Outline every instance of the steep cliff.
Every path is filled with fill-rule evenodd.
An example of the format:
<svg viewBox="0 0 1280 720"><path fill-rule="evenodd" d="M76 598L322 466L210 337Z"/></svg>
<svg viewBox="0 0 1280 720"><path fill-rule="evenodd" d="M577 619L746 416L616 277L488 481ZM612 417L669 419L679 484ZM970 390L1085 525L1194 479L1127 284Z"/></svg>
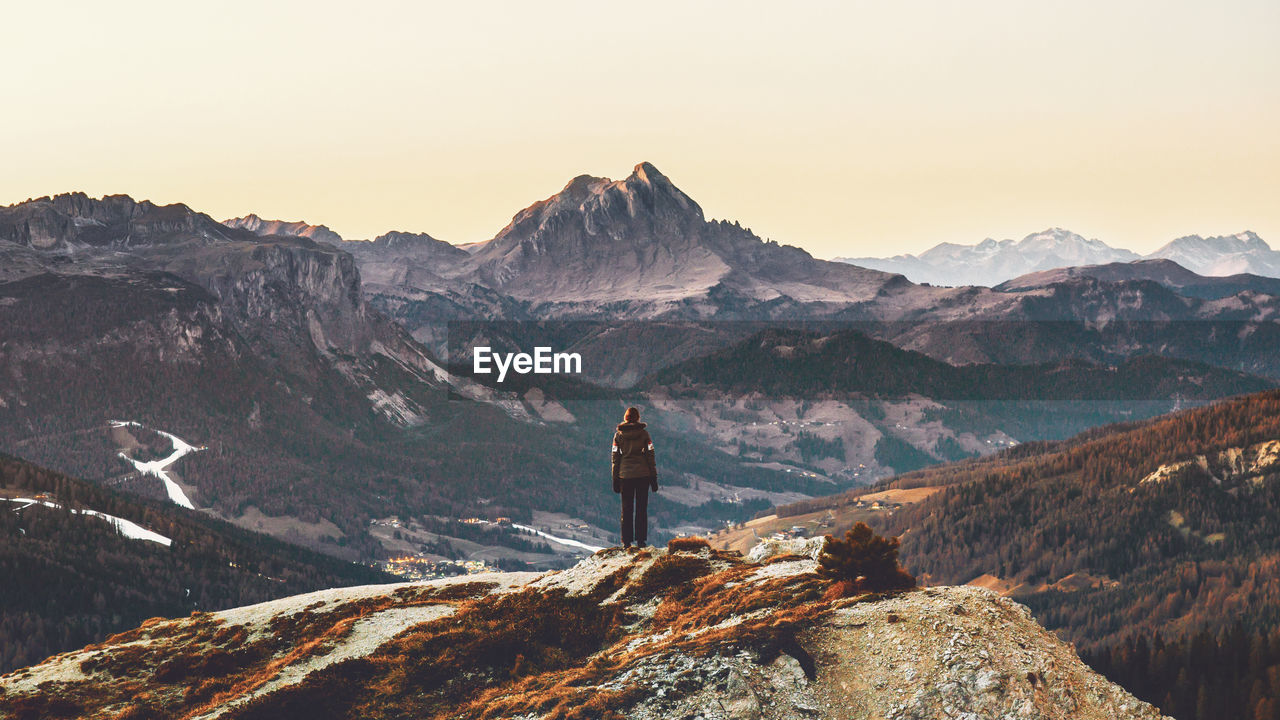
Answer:
<svg viewBox="0 0 1280 720"><path fill-rule="evenodd" d="M281 352L294 345L298 338L288 337L288 331L300 331L319 352L368 353L373 332L361 289L361 277L352 256L330 246L293 238L275 238L249 242L232 242L160 256L166 270L208 289L217 299L243 333Z"/></svg>

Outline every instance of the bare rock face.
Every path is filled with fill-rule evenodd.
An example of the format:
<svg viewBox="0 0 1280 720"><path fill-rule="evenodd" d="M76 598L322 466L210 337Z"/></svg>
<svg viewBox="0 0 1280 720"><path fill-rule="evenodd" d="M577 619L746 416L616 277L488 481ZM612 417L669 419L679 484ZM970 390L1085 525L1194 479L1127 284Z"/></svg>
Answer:
<svg viewBox="0 0 1280 720"><path fill-rule="evenodd" d="M755 566L735 555L686 542L679 551L609 549L597 553L569 570L550 573L495 573L424 583L329 590L239 609L169 621L156 620L107 641L0 678L0 717L55 711L86 718L162 716L202 718L334 717L583 717L727 720L990 718L1157 720L1160 713L1086 668L1069 647L1039 627L1024 607L977 588L935 588L888 597L868 596L828 600L811 558L792 558Z"/></svg>
<svg viewBox="0 0 1280 720"><path fill-rule="evenodd" d="M227 244L212 251L176 254L166 259L165 269L209 289L248 336L270 345L283 338L283 331L290 328L304 330L320 352L338 351L353 354L367 352L372 337L365 304L361 292L361 280L354 258L329 246L304 241L264 239L260 242L242 242Z"/></svg>
<svg viewBox="0 0 1280 720"><path fill-rule="evenodd" d="M82 193L71 193L0 208L0 238L37 251L24 259L46 260L44 268L60 274L123 274L163 270L211 291L226 312L226 317L251 341L285 356L306 352L360 354L368 351L373 338L356 262L348 253L311 239L342 238L322 227L262 220L253 214L224 225L183 205L159 206L122 195L92 199ZM297 347L298 338L308 338L315 348Z"/></svg>

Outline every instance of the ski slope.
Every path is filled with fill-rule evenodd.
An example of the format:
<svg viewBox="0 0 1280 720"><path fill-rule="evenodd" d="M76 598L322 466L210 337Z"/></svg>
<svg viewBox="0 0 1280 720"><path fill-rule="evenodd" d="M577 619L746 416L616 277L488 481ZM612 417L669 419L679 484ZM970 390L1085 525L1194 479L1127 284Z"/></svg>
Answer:
<svg viewBox="0 0 1280 720"><path fill-rule="evenodd" d="M164 483L169 499L176 504L194 510L194 506L184 491L167 473L167 469L187 454L207 449L203 447L195 447L174 435L160 430L153 430L171 441L173 449L170 455L162 459L148 462L141 462L130 457L123 452L117 453L120 457L134 466L141 474L156 477ZM140 422L112 420L110 426L118 428L127 426L146 428Z"/></svg>

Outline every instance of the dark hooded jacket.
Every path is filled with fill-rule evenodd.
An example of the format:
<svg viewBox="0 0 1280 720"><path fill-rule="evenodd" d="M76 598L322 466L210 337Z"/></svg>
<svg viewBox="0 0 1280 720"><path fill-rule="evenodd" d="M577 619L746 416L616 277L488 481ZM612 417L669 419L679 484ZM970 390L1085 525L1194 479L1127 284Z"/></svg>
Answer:
<svg viewBox="0 0 1280 720"><path fill-rule="evenodd" d="M646 429L646 424L642 422L625 422L618 425L613 441L611 454L612 476L615 481L629 479L651 478L656 486L656 467L653 443Z"/></svg>

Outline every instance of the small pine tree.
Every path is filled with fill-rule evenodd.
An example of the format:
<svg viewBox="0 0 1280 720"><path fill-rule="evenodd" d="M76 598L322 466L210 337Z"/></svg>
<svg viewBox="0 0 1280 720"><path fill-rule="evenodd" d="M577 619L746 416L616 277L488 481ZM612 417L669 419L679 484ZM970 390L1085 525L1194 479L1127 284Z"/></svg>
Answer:
<svg viewBox="0 0 1280 720"><path fill-rule="evenodd" d="M899 538L886 538L875 534L869 526L860 522L845 534L844 540L837 540L830 536L819 559L818 575L833 582L828 595L832 597L845 597L861 592L884 592L908 590L916 586L916 579L904 570L898 562Z"/></svg>

